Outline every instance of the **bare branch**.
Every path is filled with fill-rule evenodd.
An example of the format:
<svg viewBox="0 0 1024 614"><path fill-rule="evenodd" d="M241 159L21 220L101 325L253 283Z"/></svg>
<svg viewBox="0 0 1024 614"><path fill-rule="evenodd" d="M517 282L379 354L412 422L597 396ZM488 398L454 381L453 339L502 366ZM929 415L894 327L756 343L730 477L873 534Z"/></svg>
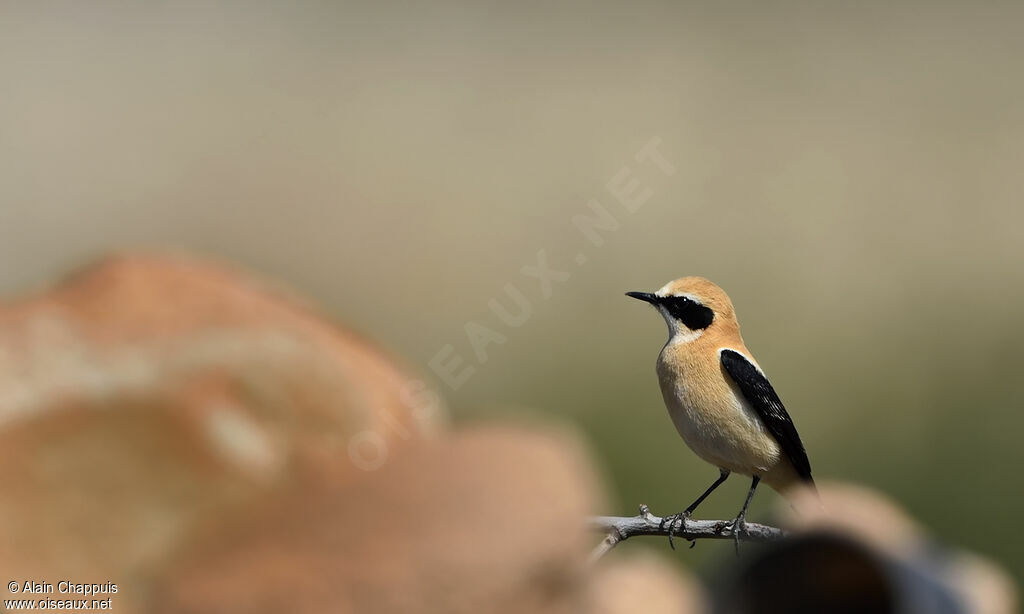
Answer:
<svg viewBox="0 0 1024 614"><path fill-rule="evenodd" d="M590 518L590 525L593 530L605 532L605 538L591 554L591 562L596 561L622 541L634 536L646 535L659 536L669 536L669 527L667 522L662 526L663 519L650 513L647 505L640 505L639 515L632 517L620 517L602 516ZM685 519L680 527L678 520L672 531L672 536L685 540L708 539L738 539L742 541L772 541L780 539L788 535L784 530L766 525L747 522L738 536L734 535L731 526L731 521L717 520L701 520Z"/></svg>

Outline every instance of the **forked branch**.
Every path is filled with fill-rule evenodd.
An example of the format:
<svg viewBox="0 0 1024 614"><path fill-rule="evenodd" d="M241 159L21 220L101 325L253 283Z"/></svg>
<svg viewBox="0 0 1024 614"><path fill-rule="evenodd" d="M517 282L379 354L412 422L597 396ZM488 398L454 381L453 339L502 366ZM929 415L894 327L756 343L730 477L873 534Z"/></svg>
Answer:
<svg viewBox="0 0 1024 614"><path fill-rule="evenodd" d="M596 561L622 541L634 536L647 535L668 537L670 528L668 521L651 513L646 505L641 505L637 516L627 517L600 516L591 518L590 523L591 528L605 533L605 538L592 553L590 561ZM742 541L756 541L761 542L781 539L787 535L786 531L772 526L746 522L737 537L732 530L731 521L719 520L702 520L684 519L676 522L672 528L672 536L683 540L710 539L738 539Z"/></svg>

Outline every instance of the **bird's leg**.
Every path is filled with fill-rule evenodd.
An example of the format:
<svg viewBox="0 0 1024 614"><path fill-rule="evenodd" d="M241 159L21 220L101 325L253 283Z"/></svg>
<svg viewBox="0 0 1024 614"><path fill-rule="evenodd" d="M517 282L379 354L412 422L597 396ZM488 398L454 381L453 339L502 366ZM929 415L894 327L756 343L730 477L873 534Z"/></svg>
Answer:
<svg viewBox="0 0 1024 614"><path fill-rule="evenodd" d="M739 551L739 538L740 532L745 531L745 516L761 477L755 475L752 479L752 483L744 504L740 512L731 525L731 530L733 535L736 553L738 557Z"/></svg>
<svg viewBox="0 0 1024 614"><path fill-rule="evenodd" d="M678 521L680 530L684 527L686 519L690 518L691 515L703 500L729 477L730 472L721 468L719 478L710 486L690 505L682 512L664 517L659 524L659 529L664 529L667 523L669 527L668 534L670 546L673 550L675 549L673 539L676 524ZM696 544L693 541L691 548Z"/></svg>

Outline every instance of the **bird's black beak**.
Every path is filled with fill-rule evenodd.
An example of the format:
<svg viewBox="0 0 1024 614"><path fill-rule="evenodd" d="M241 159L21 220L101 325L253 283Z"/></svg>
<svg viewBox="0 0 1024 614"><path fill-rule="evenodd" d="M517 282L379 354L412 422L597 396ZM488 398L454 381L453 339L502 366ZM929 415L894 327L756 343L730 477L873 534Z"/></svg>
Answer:
<svg viewBox="0 0 1024 614"><path fill-rule="evenodd" d="M627 296L640 300L653 304L657 302L658 298L655 294L651 293L643 292L627 292L626 295Z"/></svg>

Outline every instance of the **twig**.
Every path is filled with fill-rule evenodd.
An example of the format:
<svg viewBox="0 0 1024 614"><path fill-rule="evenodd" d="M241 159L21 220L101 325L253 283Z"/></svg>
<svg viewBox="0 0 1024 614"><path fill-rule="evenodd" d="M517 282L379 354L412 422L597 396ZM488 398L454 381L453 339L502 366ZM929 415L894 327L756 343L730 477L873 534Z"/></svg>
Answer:
<svg viewBox="0 0 1024 614"><path fill-rule="evenodd" d="M667 522L662 526L663 519L650 513L647 505L641 505L637 517L622 517L602 516L591 518L590 523L591 528L606 533L605 539L593 551L590 558L592 562L598 560L620 542L634 536L644 535L669 536L669 527ZM781 539L787 535L784 530L766 525L747 522L738 536L734 536L731 526L731 521L717 520L701 520L685 519L680 528L678 520L671 535L685 540L708 539L738 539L744 541L772 541Z"/></svg>

